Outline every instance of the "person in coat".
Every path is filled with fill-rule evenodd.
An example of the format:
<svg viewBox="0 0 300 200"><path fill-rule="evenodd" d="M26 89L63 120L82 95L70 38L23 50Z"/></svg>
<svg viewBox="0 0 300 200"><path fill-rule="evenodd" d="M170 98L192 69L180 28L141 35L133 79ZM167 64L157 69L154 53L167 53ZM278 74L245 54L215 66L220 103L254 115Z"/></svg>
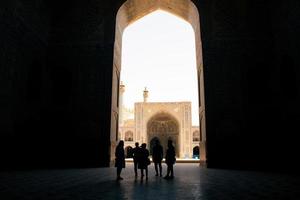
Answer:
<svg viewBox="0 0 300 200"><path fill-rule="evenodd" d="M120 140L116 148L115 153L115 166L117 169L117 180L123 180L123 178L121 176L121 172L124 167L125 169L125 156L124 145L124 141L122 140Z"/></svg>
<svg viewBox="0 0 300 200"><path fill-rule="evenodd" d="M167 166L167 175L163 178L168 179L173 179L174 177L173 165L175 164L176 158L175 149L172 143L172 140L168 140L168 148L166 154L166 158L165 158Z"/></svg>
<svg viewBox="0 0 300 200"><path fill-rule="evenodd" d="M139 176L138 175L137 171L138 165L139 154L141 147L140 149L139 144L140 143L136 142L132 152L133 152L133 157L134 167L135 177Z"/></svg>
<svg viewBox="0 0 300 200"><path fill-rule="evenodd" d="M158 176L158 167L159 169L159 174L161 178L162 174L162 165L161 165L163 157L163 148L159 141L160 140L155 140L155 144L152 150L152 159L154 163L156 175L154 176Z"/></svg>
<svg viewBox="0 0 300 200"><path fill-rule="evenodd" d="M146 149L146 143L143 143L141 146L140 153L139 151L138 167L141 171L141 179L143 179L144 175L144 171L145 169L146 177L146 181L148 178L148 166L150 163L149 155L149 151L150 150Z"/></svg>

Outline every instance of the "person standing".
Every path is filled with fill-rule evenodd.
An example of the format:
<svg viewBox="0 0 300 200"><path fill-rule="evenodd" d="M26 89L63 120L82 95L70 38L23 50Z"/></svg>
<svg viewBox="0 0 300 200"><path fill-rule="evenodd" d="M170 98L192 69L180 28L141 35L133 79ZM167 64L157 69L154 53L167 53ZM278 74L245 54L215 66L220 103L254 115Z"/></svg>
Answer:
<svg viewBox="0 0 300 200"><path fill-rule="evenodd" d="M159 140L155 140L155 144L153 148L152 154L152 158L154 163L156 174L155 176L158 176L158 167L159 169L159 174L161 178L162 175L162 165L161 165L163 157L163 149L162 144L161 146Z"/></svg>
<svg viewBox="0 0 300 200"><path fill-rule="evenodd" d="M137 141L135 144L135 148L132 149L133 157L134 167L135 177L139 176L138 175L137 171L138 167L139 152L140 150L139 144Z"/></svg>
<svg viewBox="0 0 300 200"><path fill-rule="evenodd" d="M175 164L176 158L175 149L172 143L172 140L168 140L168 148L166 154L167 173L167 175L163 178L168 179L173 179L174 177L173 165Z"/></svg>
<svg viewBox="0 0 300 200"><path fill-rule="evenodd" d="M141 171L141 179L143 179L144 175L144 170L145 168L146 178L147 181L148 177L148 166L150 163L149 155L149 151L146 148L146 143L143 143L141 146L140 153L139 151L138 167Z"/></svg>
<svg viewBox="0 0 300 200"><path fill-rule="evenodd" d="M123 177L122 179L121 175L122 168L125 168L125 156L124 145L124 141L122 140L120 140L116 148L115 153L115 166L117 169L117 180L123 180Z"/></svg>

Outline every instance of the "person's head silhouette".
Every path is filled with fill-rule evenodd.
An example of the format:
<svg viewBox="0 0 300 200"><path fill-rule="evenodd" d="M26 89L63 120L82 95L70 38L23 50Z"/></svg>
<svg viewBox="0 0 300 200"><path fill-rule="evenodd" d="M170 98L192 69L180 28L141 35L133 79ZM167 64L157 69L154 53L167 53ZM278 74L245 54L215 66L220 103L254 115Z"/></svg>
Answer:
<svg viewBox="0 0 300 200"><path fill-rule="evenodd" d="M137 141L135 144L136 147L139 147L139 143Z"/></svg>
<svg viewBox="0 0 300 200"><path fill-rule="evenodd" d="M159 140L155 140L155 145L159 145L160 143L160 141Z"/></svg>
<svg viewBox="0 0 300 200"><path fill-rule="evenodd" d="M140 146L144 149L146 148L146 143L144 143Z"/></svg>
<svg viewBox="0 0 300 200"><path fill-rule="evenodd" d="M119 147L123 147L124 145L124 141L122 140L120 140L118 144Z"/></svg>
<svg viewBox="0 0 300 200"><path fill-rule="evenodd" d="M168 141L168 147L172 147L173 145L172 144L172 140L170 138Z"/></svg>

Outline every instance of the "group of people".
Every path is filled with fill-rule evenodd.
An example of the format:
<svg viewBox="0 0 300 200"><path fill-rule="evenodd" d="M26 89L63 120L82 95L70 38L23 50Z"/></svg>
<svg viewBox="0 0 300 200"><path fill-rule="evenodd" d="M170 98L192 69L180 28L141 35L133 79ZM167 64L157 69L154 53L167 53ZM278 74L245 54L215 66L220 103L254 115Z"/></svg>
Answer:
<svg viewBox="0 0 300 200"><path fill-rule="evenodd" d="M143 143L140 147L138 142L135 143L135 148L133 148L133 157L135 177L138 177L138 168L141 172L141 180L146 174L146 181L148 178L148 167L151 163L149 156L149 151L146 147L146 143ZM117 180L124 180L121 176L121 172L124 167L125 169L125 161L124 140L120 140L116 148L115 155L115 166L117 169ZM167 173L164 179L173 179L174 177L173 165L175 164L176 158L175 149L172 143L172 140L168 140L168 148L166 152L165 161L167 165ZM155 168L156 175L162 177L162 168L163 152L163 148L157 139L152 150L152 160L154 164ZM145 175L144 173L145 170Z"/></svg>

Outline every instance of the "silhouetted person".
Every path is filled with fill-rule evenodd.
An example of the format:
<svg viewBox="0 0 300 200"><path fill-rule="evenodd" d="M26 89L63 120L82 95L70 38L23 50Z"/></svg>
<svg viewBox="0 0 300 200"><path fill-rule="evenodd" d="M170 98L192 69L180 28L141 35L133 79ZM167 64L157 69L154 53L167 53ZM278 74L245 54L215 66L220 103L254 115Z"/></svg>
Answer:
<svg viewBox="0 0 300 200"><path fill-rule="evenodd" d="M117 169L117 180L122 180L124 179L120 176L121 174L122 168L125 168L125 158L124 145L124 141L122 140L120 140L116 148L115 153L115 166Z"/></svg>
<svg viewBox="0 0 300 200"><path fill-rule="evenodd" d="M141 147L140 149L139 144L137 141L135 144L135 148L132 149L133 156L134 168L135 175L137 178L138 174L137 172L138 164L139 154Z"/></svg>
<svg viewBox="0 0 300 200"><path fill-rule="evenodd" d="M146 143L143 143L141 146L140 153L139 151L138 167L141 171L141 177L143 180L144 174L144 170L145 168L146 175L146 179L148 179L148 166L150 163L149 155L149 151L146 148Z"/></svg>
<svg viewBox="0 0 300 200"><path fill-rule="evenodd" d="M163 148L160 144L158 139L157 141L156 139L155 144L152 151L152 158L155 166L156 176L158 176L158 166L159 168L159 173L161 178L162 174L162 165L161 165L163 157Z"/></svg>
<svg viewBox="0 0 300 200"><path fill-rule="evenodd" d="M176 160L175 149L172 143L172 140L168 140L168 148L166 154L167 173L167 175L163 178L168 179L172 179L174 178L173 165L174 165Z"/></svg>

